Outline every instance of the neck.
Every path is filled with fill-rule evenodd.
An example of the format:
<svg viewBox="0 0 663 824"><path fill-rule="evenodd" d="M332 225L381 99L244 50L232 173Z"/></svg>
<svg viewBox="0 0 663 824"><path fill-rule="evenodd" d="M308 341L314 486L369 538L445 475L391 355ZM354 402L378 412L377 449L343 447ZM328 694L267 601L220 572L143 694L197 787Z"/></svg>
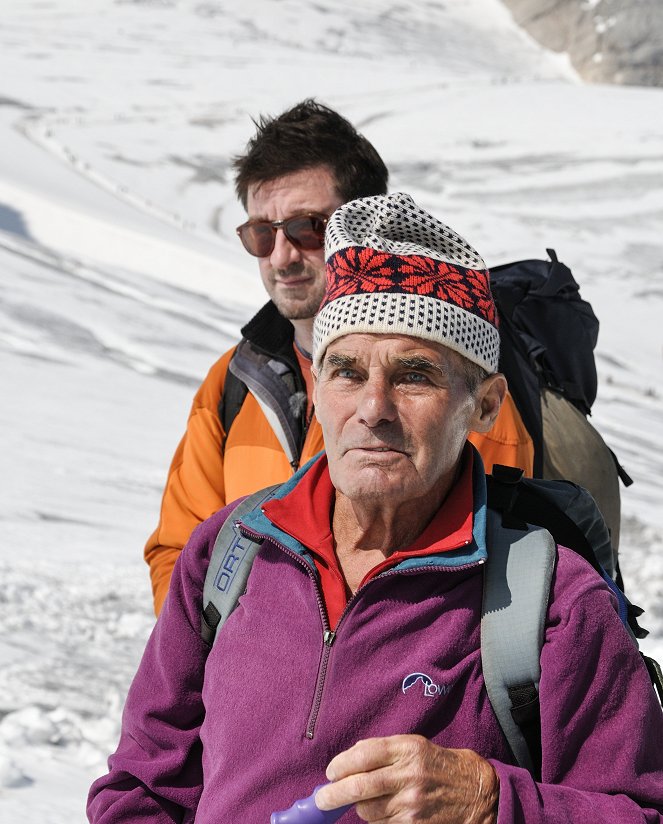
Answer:
<svg viewBox="0 0 663 824"><path fill-rule="evenodd" d="M333 517L333 530L338 552L349 554L360 552L380 553L384 558L411 545L424 531L442 504L448 492L448 486L431 490L424 500L420 498L390 506L388 502L378 499L374 501L352 501L337 491Z"/></svg>
<svg viewBox="0 0 663 824"><path fill-rule="evenodd" d="M312 352L313 330L313 318L306 318L304 319L289 319L294 328L294 340L301 350L308 353Z"/></svg>
<svg viewBox="0 0 663 824"><path fill-rule="evenodd" d="M379 501L373 508L364 501L359 505L337 492L333 516L333 530L337 559L349 591L354 593L368 573L392 554L411 545L424 530L437 511L447 493L446 489L426 503L419 500L392 508Z"/></svg>

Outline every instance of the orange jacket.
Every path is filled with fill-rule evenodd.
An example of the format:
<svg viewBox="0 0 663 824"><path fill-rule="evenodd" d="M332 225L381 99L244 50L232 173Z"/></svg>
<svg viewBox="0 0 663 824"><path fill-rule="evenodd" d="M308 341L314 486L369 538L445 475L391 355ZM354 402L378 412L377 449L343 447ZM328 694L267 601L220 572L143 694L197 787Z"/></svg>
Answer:
<svg viewBox="0 0 663 824"><path fill-rule="evenodd" d="M254 395L249 393L236 417L223 447L224 434L218 409L230 361L235 351L233 347L213 365L194 398L185 433L177 448L170 467L163 497L159 523L145 546L145 558L150 568L155 610L158 615L165 598L176 559L195 527L229 502L269 485L287 480L297 468L323 449L322 431L314 415L309 425L298 462L291 465L282 445ZM469 439L480 451L488 473L495 463L519 466L531 477L533 462L533 444L509 394L492 429L488 434L471 433Z"/></svg>

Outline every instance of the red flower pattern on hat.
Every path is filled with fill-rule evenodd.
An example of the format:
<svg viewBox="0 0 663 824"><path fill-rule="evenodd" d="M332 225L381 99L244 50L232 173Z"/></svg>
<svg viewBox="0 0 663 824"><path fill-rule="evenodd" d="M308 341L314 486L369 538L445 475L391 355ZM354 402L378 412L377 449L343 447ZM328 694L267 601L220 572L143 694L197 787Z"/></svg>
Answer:
<svg viewBox="0 0 663 824"><path fill-rule="evenodd" d="M340 297L360 293L407 293L431 296L457 305L493 324L497 322L495 308L490 291L487 272L465 268L419 255L403 256L389 254L365 247L351 247L337 252L327 261L328 286L321 308Z"/></svg>

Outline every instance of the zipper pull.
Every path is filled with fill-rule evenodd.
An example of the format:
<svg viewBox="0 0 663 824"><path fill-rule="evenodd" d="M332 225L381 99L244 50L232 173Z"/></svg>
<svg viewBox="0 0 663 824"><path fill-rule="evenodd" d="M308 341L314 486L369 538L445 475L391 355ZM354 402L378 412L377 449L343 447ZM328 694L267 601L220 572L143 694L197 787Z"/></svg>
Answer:
<svg viewBox="0 0 663 824"><path fill-rule="evenodd" d="M326 646L331 647L335 639L336 635L335 631L328 630L324 632L323 638L323 642Z"/></svg>

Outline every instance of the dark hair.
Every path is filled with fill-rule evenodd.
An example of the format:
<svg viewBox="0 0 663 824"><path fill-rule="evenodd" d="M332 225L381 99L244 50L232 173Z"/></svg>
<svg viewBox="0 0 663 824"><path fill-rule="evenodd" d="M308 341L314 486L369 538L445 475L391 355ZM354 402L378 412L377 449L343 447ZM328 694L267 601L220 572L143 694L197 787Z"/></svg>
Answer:
<svg viewBox="0 0 663 824"><path fill-rule="evenodd" d="M338 194L345 203L356 198L387 193L388 170L372 144L355 129L350 122L333 110L311 99L307 99L276 117L261 116L255 124L257 129L255 136L248 142L245 154L235 157L233 163L237 196L246 209L249 188L301 170L322 166L327 166L335 178Z"/></svg>

